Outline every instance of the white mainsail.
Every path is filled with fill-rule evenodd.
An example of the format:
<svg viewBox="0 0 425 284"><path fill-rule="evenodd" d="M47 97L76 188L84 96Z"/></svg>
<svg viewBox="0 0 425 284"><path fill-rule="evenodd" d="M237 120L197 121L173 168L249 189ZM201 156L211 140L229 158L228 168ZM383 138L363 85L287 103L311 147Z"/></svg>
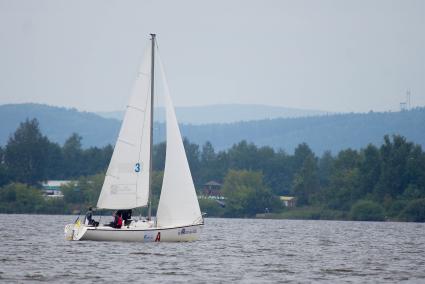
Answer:
<svg viewBox="0 0 425 284"><path fill-rule="evenodd" d="M158 54L158 59L161 71L162 79L164 86L164 97L166 113L166 156L164 174L162 188L157 213L157 227L172 227L189 225L202 222L202 217L191 174L184 148L173 105L171 100L163 66Z"/></svg>
<svg viewBox="0 0 425 284"><path fill-rule="evenodd" d="M149 45L145 52L142 65L139 71L139 75L135 83L129 103L127 107L120 131L97 204L97 208L112 209L128 209L145 206L148 204L149 186L150 145L151 101L150 95L151 75L151 49Z"/></svg>

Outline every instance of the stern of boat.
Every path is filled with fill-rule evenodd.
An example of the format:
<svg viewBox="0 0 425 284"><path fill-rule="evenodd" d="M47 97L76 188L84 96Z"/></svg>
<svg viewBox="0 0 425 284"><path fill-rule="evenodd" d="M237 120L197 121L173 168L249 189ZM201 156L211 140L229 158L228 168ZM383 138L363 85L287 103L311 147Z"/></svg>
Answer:
<svg viewBox="0 0 425 284"><path fill-rule="evenodd" d="M65 237L66 240L71 240L69 241L76 240L80 240L87 230L87 226L84 225L79 222L78 222L71 224L67 224L64 229Z"/></svg>

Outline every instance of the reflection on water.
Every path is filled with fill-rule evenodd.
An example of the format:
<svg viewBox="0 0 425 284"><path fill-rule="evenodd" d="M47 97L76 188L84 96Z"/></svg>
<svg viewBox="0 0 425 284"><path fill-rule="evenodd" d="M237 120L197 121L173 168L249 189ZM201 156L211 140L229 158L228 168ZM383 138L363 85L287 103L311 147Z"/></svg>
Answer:
<svg viewBox="0 0 425 284"><path fill-rule="evenodd" d="M199 241L191 243L153 243L75 242L65 241L63 237L63 228L65 224L75 220L74 216L18 215L1 215L4 224L0 227L1 244L0 249L0 282L98 282L150 281L173 282L227 282L231 281L250 282L342 282L398 282L402 281L425 282L425 224L404 223L268 220L236 219L206 219L206 225Z"/></svg>

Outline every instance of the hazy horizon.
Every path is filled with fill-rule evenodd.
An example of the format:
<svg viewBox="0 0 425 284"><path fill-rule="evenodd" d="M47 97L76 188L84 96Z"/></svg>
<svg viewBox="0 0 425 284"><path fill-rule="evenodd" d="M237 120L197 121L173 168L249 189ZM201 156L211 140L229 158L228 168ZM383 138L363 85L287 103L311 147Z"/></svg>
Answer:
<svg viewBox="0 0 425 284"><path fill-rule="evenodd" d="M39 103L94 112L120 111L125 108L140 61L151 32L156 32L171 91L175 105L181 107L229 104L261 105L333 112L396 111L405 99L406 91L410 89L412 107L425 106L425 1L341 1L331 0L309 1L228 1L200 2L194 0L174 1L57 1L50 0L28 1L0 0L0 63L0 104L19 103Z"/></svg>
<svg viewBox="0 0 425 284"><path fill-rule="evenodd" d="M328 112L327 110L313 109L295 108L277 105L273 105L248 103L212 103L210 104L188 105L180 105L175 107L180 108L200 108L204 107L227 106L235 105L240 106L258 106L262 107L281 108L285 108L297 110L316 111ZM36 104L45 105L53 107L66 108L74 108L79 111L83 111L96 113L109 112L121 112L125 111L125 106L123 106L123 109L101 110L100 111L96 110L90 110L80 109L77 107L62 105L58 105L40 102L31 102L22 102L14 103L16 102L6 103L0 103L0 105L8 105L31 104ZM154 106L161 108L164 106Z"/></svg>
<svg viewBox="0 0 425 284"><path fill-rule="evenodd" d="M274 108L303 111L320 112L330 114L360 113L377 112L397 112L402 110L399 107L394 109L371 110L347 111L331 111L319 109L315 109L295 108L277 105L258 104L244 103L211 103L212 104L189 105L191 106L183 105L175 106L175 108L183 109L211 107L230 106L234 105L235 106L257 107ZM0 106L7 105L33 104L44 105L51 107L55 107L69 109L75 109L80 112L88 112L96 114L102 113L106 113L125 112L126 106L122 106L122 109L102 110L87 110L72 106L60 105L56 105L47 103L39 102L20 102L16 103L12 102L10 103L0 103ZM425 106L419 105L414 105L408 110L412 110L418 108L424 108ZM155 106L155 108L164 108L160 104L159 106Z"/></svg>

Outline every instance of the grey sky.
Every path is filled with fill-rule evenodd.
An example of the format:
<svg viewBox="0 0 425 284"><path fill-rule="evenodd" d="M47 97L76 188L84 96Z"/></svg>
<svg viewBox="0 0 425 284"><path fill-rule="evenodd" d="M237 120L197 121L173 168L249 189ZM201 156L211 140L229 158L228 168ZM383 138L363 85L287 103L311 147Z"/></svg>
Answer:
<svg viewBox="0 0 425 284"><path fill-rule="evenodd" d="M264 104L299 108L338 111L396 110L404 99L406 90L411 89L413 106L425 106L425 1L387 1L335 1L321 0L299 1L244 0L184 1L76 1L48 0L42 1L0 0L0 104L9 103L35 102L93 111L121 110L125 106L150 32L156 32L171 91L176 105L185 106L227 103Z"/></svg>

